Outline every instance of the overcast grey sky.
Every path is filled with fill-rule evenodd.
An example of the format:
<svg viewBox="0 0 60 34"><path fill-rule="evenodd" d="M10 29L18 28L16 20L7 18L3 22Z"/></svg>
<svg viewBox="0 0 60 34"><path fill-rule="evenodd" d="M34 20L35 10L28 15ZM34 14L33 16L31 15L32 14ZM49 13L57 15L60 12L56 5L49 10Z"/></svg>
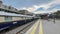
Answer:
<svg viewBox="0 0 60 34"><path fill-rule="evenodd" d="M29 10L31 12L46 12L47 11L48 12L56 10L60 10L60 0L0 0L3 1L4 4L10 6L14 7L20 10L23 9Z"/></svg>

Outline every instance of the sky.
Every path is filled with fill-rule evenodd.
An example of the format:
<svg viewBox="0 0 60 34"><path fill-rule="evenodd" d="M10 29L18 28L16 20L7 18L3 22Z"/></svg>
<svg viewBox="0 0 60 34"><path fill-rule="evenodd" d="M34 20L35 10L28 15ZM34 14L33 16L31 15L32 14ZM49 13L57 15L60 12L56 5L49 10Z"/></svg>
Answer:
<svg viewBox="0 0 60 34"><path fill-rule="evenodd" d="M4 2L2 3L8 6L11 6L17 8L19 10L25 9L29 11L29 12L40 13L46 13L53 12L57 10L60 10L60 0L0 0Z"/></svg>

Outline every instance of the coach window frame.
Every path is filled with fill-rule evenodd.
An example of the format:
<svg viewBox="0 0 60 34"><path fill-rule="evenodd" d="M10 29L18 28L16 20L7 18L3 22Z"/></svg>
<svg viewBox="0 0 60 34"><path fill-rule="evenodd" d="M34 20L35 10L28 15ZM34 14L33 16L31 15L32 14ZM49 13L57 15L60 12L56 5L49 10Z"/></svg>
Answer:
<svg viewBox="0 0 60 34"><path fill-rule="evenodd" d="M12 21L12 16L5 16L4 19L6 22L11 21Z"/></svg>

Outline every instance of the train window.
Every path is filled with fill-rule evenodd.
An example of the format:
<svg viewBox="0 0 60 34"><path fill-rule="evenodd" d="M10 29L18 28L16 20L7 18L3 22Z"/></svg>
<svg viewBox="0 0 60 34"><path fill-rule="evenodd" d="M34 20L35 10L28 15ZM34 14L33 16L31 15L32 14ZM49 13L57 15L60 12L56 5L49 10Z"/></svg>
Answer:
<svg viewBox="0 0 60 34"><path fill-rule="evenodd" d="M12 19L13 18L9 16L5 16L5 21L11 21Z"/></svg>
<svg viewBox="0 0 60 34"><path fill-rule="evenodd" d="M1 12L1 8L0 10Z"/></svg>
<svg viewBox="0 0 60 34"><path fill-rule="evenodd" d="M0 9L1 12L3 10L1 9Z"/></svg>

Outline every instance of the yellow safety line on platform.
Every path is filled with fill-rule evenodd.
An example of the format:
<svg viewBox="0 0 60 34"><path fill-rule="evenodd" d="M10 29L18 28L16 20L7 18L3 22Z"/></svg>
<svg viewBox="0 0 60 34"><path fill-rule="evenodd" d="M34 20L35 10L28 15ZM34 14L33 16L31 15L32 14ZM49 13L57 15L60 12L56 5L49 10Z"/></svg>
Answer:
<svg viewBox="0 0 60 34"><path fill-rule="evenodd" d="M36 23L35 23L33 28L30 34L35 34L36 29L38 24Z"/></svg>
<svg viewBox="0 0 60 34"><path fill-rule="evenodd" d="M42 25L42 20L40 20L39 30L39 34L43 34Z"/></svg>

